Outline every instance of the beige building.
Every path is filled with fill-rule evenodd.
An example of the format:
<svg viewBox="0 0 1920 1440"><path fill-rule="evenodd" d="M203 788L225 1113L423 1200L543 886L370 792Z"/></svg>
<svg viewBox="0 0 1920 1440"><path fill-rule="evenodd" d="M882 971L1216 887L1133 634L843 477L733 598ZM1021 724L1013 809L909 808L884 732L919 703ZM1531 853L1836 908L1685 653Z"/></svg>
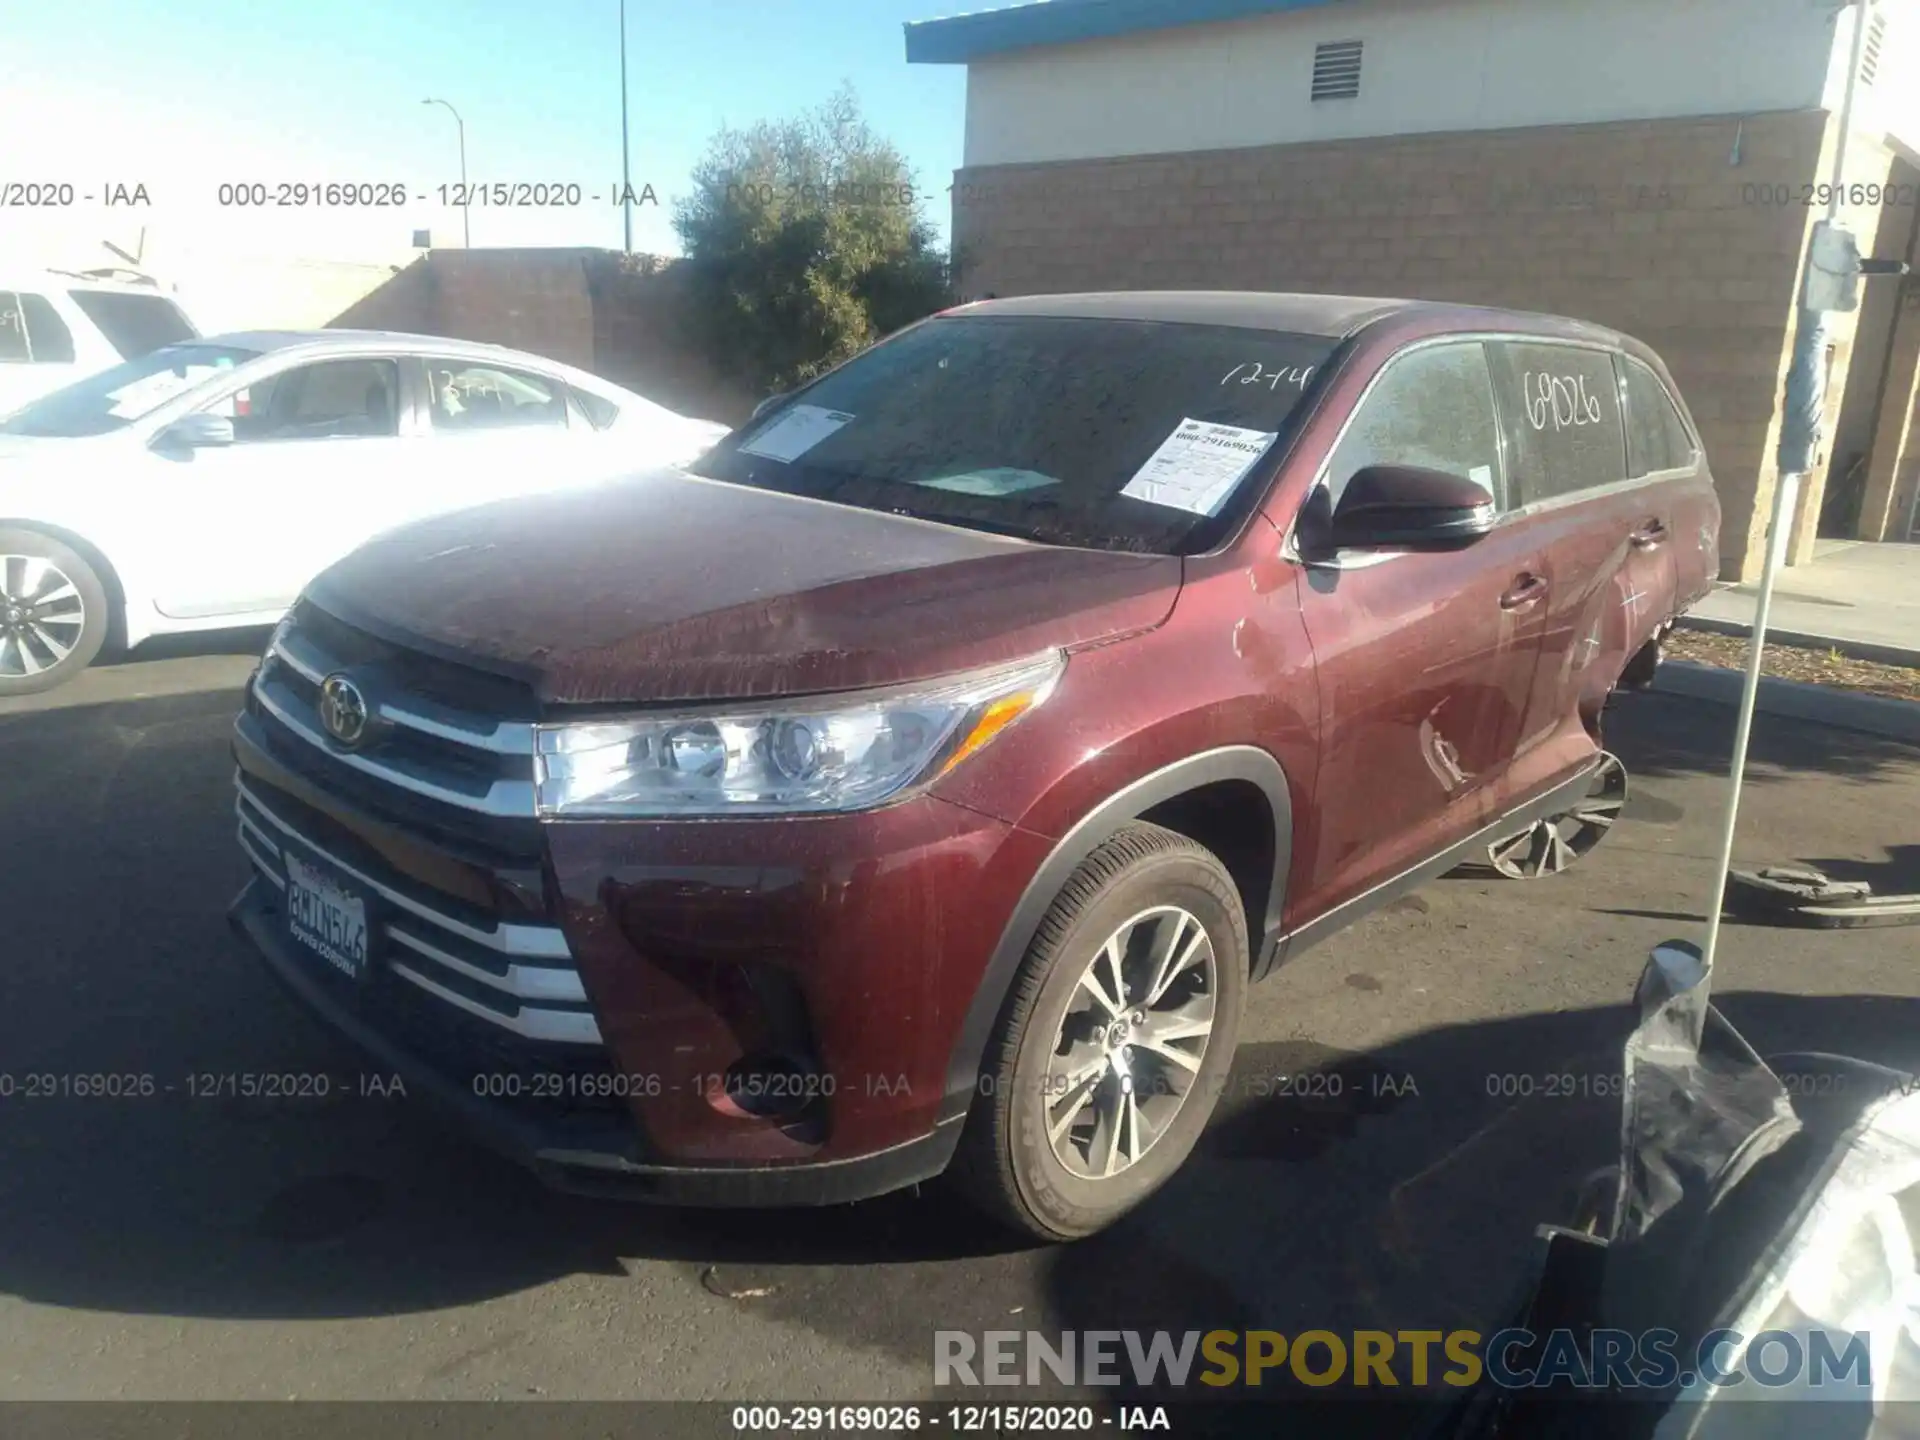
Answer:
<svg viewBox="0 0 1920 1440"><path fill-rule="evenodd" d="M908 59L968 66L965 157L953 187L953 234L965 290L980 296L1108 288L1249 288L1406 295L1534 308L1588 318L1643 337L1667 358L1698 419L1725 502L1723 574L1752 579L1760 565L1798 276L1810 224L1823 217L1856 14L1830 0L1220 0L1053 0L907 26ZM1835 326L1825 452L1802 502L1790 558L1808 558L1816 533L1911 539L1920 498L1920 285L1870 279L1861 309ZM1876 258L1914 258L1920 207L1920 0L1876 0L1845 171L1844 219Z"/></svg>

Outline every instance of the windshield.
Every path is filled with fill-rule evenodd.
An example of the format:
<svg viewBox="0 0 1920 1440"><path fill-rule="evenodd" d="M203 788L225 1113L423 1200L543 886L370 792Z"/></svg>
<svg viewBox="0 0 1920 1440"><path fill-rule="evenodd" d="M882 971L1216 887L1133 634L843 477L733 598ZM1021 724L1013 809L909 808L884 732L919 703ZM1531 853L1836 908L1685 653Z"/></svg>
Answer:
<svg viewBox="0 0 1920 1440"><path fill-rule="evenodd" d="M1170 554L1196 553L1217 542L1265 483L1304 395L1336 344L1322 337L1222 326L1060 317L955 315L931 320L871 349L727 439L692 468L702 476L1065 545Z"/></svg>
<svg viewBox="0 0 1920 1440"><path fill-rule="evenodd" d="M0 434L65 438L93 436L119 429L216 375L257 357L261 352L231 346L200 344L171 345L56 390L0 420Z"/></svg>

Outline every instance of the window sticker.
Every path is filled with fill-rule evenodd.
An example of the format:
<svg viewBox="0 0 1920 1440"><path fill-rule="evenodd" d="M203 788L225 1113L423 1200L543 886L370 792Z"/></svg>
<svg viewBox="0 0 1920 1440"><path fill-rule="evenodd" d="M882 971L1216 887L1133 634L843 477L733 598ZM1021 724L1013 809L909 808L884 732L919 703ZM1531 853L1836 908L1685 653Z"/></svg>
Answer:
<svg viewBox="0 0 1920 1440"><path fill-rule="evenodd" d="M1241 481L1275 441L1278 434L1187 418L1168 437L1120 492L1126 496L1204 516L1214 516Z"/></svg>
<svg viewBox="0 0 1920 1440"><path fill-rule="evenodd" d="M854 415L805 404L795 404L782 412L779 416L739 447L742 452L789 464L854 420Z"/></svg>
<svg viewBox="0 0 1920 1440"><path fill-rule="evenodd" d="M1474 483L1487 491L1491 495L1494 490L1493 472L1491 466L1479 465L1470 468L1468 472L1468 478Z"/></svg>
<svg viewBox="0 0 1920 1440"><path fill-rule="evenodd" d="M147 413L166 401L196 386L216 373L216 367L203 365L190 365L181 370L168 370L144 377L109 393L108 397L112 402L108 411L117 418L130 419Z"/></svg>
<svg viewBox="0 0 1920 1440"><path fill-rule="evenodd" d="M1005 467L992 467L916 482L921 487L968 495L995 498L1051 486L1059 483L1052 477L1025 469Z"/></svg>

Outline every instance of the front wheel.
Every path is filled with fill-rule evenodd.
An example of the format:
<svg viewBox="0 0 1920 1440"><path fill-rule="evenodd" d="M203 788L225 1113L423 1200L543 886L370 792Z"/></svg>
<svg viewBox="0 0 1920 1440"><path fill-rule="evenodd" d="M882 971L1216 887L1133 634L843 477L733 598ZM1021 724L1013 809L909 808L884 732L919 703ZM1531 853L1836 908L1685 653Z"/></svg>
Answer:
<svg viewBox="0 0 1920 1440"><path fill-rule="evenodd" d="M1233 880L1216 855L1182 835L1151 824L1134 823L1094 850L1064 886L1027 951L984 1062L978 1094L955 1160L954 1181L980 1206L1012 1228L1046 1240L1079 1239L1112 1223L1156 1191L1187 1158L1214 1109L1232 1061L1251 965L1243 907Z"/></svg>
<svg viewBox="0 0 1920 1440"><path fill-rule="evenodd" d="M111 621L110 606L103 583L91 565L69 547L36 531L0 528L0 698L44 692L65 683L87 667L105 644Z"/></svg>

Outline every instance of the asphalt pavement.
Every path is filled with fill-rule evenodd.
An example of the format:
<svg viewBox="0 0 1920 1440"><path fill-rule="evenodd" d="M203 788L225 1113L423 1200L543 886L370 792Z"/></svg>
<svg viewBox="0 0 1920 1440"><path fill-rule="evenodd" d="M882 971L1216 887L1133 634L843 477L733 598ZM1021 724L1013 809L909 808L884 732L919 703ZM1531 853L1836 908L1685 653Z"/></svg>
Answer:
<svg viewBox="0 0 1920 1440"><path fill-rule="evenodd" d="M1196 1158L1163 1194L1112 1231L1072 1247L1021 1246L984 1227L936 1186L851 1208L773 1213L665 1211L556 1197L399 1098L366 1089L358 1056L291 1007L224 925L224 909L247 873L234 843L227 731L259 636L96 670L54 696L0 706L0 1243L0 1399L926 1399L935 1329L1449 1329L1494 1321L1520 1279L1533 1226L1562 1217L1581 1179L1613 1155L1619 1044L1632 1020L1626 1003L1650 945L1669 936L1698 938L1724 796L1732 711L1670 694L1628 697L1609 718L1608 740L1633 772L1633 799L1614 836L1572 873L1536 883L1450 876L1312 952L1254 991L1234 1083ZM1739 855L1745 863L1805 861L1887 892L1920 890L1920 750L1871 736L1762 715ZM1810 932L1727 925L1717 978L1718 1003L1761 1049L1835 1050L1920 1069L1920 931ZM221 1095L228 1074L329 1075L329 1096L265 1101Z"/></svg>

